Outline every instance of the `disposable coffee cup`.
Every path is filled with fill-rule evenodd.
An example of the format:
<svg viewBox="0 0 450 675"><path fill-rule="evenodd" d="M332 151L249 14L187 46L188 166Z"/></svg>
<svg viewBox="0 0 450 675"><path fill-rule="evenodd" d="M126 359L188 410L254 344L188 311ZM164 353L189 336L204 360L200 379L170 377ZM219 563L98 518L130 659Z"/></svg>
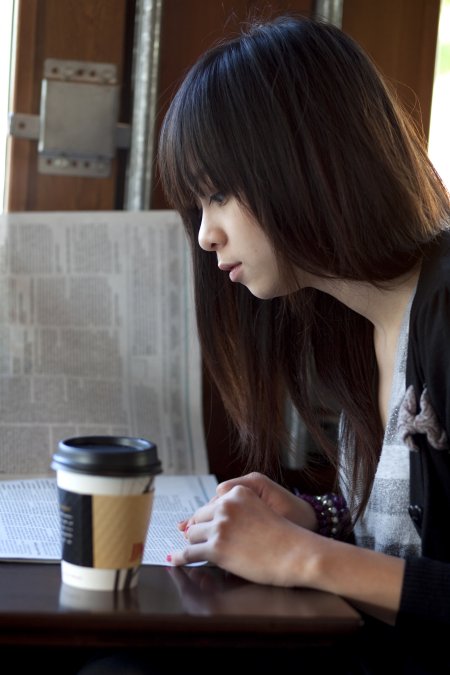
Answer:
<svg viewBox="0 0 450 675"><path fill-rule="evenodd" d="M56 471L61 522L62 544L61 573L63 583L81 589L118 591L131 588L137 585L153 504L155 475L161 472L161 464L157 456L157 448L154 443L142 438L107 436L71 437L59 442L57 451L53 455L51 467Z"/></svg>

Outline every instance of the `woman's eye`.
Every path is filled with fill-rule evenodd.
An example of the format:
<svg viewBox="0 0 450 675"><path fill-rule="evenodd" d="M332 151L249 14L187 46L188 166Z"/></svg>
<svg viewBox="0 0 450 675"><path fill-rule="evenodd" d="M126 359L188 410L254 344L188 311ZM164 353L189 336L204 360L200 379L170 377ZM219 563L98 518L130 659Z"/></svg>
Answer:
<svg viewBox="0 0 450 675"><path fill-rule="evenodd" d="M219 204L224 204L226 200L226 195L220 192L217 192L210 196L209 200L209 204L214 203L212 202Z"/></svg>

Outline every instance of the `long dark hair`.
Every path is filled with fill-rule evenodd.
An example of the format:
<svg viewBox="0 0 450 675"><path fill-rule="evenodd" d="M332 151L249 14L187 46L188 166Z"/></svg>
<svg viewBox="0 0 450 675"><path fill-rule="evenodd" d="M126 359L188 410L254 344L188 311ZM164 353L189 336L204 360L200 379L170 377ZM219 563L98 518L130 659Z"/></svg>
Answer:
<svg viewBox="0 0 450 675"><path fill-rule="evenodd" d="M162 126L159 149L159 172L171 205L180 212L191 243L194 262L198 328L205 363L223 398L227 411L237 428L251 467L268 471L275 466L281 444L285 444L285 403L289 396L312 433L334 461L334 449L321 431L321 402L331 399L343 414L342 438L354 451L353 486L358 479L364 485L360 513L366 504L381 448L383 432L377 402L377 372L373 342L373 327L368 321L328 295L308 288L270 301L258 300L239 284L232 284L217 269L216 257L200 249L197 239L201 218L196 199L209 186L241 201L253 214L273 245L281 268L288 277L296 267L323 277L365 281L382 286L413 268L449 217L449 197L427 156L425 145L367 56L349 37L333 26L317 21L286 16L269 21L251 23L236 37L209 50L188 73L171 104Z"/></svg>

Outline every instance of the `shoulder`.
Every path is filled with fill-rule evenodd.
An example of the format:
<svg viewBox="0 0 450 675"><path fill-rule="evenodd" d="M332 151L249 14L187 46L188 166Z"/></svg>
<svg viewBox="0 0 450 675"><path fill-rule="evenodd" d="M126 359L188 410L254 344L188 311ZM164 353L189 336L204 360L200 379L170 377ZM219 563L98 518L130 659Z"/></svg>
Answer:
<svg viewBox="0 0 450 675"><path fill-rule="evenodd" d="M407 367L407 386L413 383L417 399L422 393L423 389L427 387L435 408L440 408L440 404L450 396L450 353L448 347L450 343L450 231L445 231L437 238L424 257L415 295L411 310L409 330ZM444 397L444 391L448 396ZM445 417L449 417L448 412Z"/></svg>
<svg viewBox="0 0 450 675"><path fill-rule="evenodd" d="M424 259L411 311L406 372L406 383L407 391L413 398L409 404L409 410L415 414L421 409L424 420L429 419L431 413L441 431L450 429L450 353L448 347L450 343L450 233L445 232L437 240Z"/></svg>
<svg viewBox="0 0 450 675"><path fill-rule="evenodd" d="M412 339L431 338L430 329L434 334L438 330L450 331L450 230L446 230L438 238L429 249L424 257L416 291L411 310L410 330Z"/></svg>

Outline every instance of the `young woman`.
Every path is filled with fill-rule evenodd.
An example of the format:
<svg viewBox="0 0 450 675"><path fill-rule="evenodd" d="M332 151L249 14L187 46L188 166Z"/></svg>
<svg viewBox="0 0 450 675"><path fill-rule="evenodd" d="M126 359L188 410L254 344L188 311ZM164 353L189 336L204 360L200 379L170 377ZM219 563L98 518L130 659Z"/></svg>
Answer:
<svg viewBox="0 0 450 675"><path fill-rule="evenodd" d="M180 526L186 537L186 548L167 555L175 566L205 559L254 582L321 589L344 596L367 614L400 630L450 630L450 268L450 198L429 160L423 142L367 56L349 37L331 25L304 19L281 17L248 26L240 35L209 50L190 71L171 104L162 127L159 152L159 171L170 202L181 214L192 246L198 327L204 359L220 391L251 467L261 470L220 484L215 498ZM294 495L265 475L275 466L280 447L286 442L285 407L288 398L331 457L333 450L320 428L320 402L332 399L340 413L337 493L324 496Z"/></svg>

